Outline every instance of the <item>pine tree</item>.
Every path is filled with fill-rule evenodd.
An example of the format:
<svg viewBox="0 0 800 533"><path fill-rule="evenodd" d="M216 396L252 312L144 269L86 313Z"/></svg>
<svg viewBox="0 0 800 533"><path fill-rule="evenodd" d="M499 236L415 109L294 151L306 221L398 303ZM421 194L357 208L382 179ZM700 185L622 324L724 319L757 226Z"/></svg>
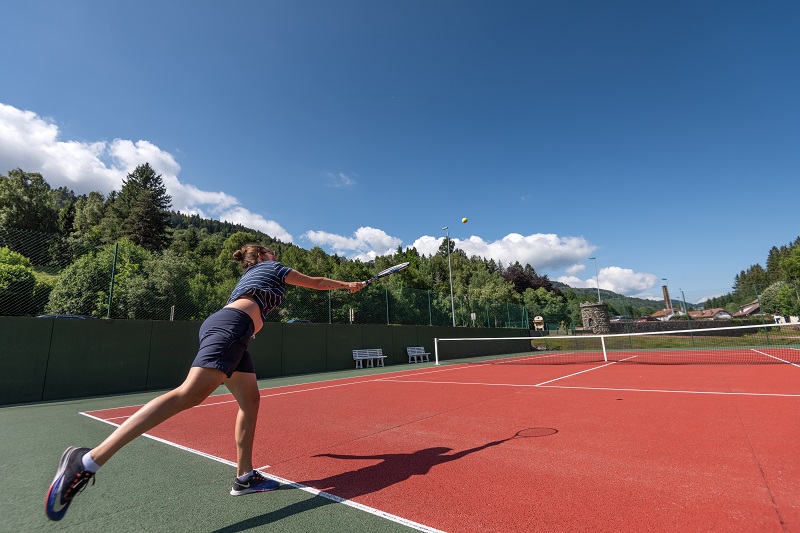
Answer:
<svg viewBox="0 0 800 533"><path fill-rule="evenodd" d="M121 223L121 235L151 251L158 251L166 248L170 240L168 229L171 215L169 210L171 206L171 198L167 193L160 175L157 175L148 162L137 167L123 182L123 186L114 204L114 210Z"/></svg>

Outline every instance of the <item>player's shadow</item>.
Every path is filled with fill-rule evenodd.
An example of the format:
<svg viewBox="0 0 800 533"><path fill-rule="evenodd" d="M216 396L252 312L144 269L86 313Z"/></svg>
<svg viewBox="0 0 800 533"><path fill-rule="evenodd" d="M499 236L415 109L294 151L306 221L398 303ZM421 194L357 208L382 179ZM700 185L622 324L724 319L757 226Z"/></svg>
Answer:
<svg viewBox="0 0 800 533"><path fill-rule="evenodd" d="M364 455L322 454L314 456L346 460L379 460L377 463L354 470L340 473L325 478L302 481L297 483L349 500L378 491L408 479L413 476L427 474L433 467L460 459L466 456L511 440L508 438L487 443L479 446L453 453L451 448L443 447L432 447L408 453ZM287 517L337 502L333 499L320 496L311 498L259 516L246 519L226 527L216 530L216 533L230 533L242 531L275 522ZM557 430L549 428L540 428L545 430L539 436L553 435Z"/></svg>

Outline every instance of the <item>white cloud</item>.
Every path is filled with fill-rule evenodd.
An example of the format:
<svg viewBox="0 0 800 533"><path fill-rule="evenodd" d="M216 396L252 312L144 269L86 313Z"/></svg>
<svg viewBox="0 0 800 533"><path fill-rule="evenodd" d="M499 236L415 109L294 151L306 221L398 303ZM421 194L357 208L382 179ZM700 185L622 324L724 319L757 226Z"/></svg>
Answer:
<svg viewBox="0 0 800 533"><path fill-rule="evenodd" d="M554 280L563 283L575 288L586 288L591 280L583 280L575 276L561 276Z"/></svg>
<svg viewBox="0 0 800 533"><path fill-rule="evenodd" d="M313 245L331 249L337 254L353 259L359 259L363 261L369 261L380 255L390 255L403 243L401 239L390 236L382 230L369 227L360 227L350 238L322 231L309 230L303 236L309 240Z"/></svg>
<svg viewBox="0 0 800 533"><path fill-rule="evenodd" d="M217 211L216 217L223 221L241 225L263 232L284 242L291 242L292 236L285 231L277 222L265 219L263 216L254 213L240 206L236 206L232 208Z"/></svg>
<svg viewBox="0 0 800 533"><path fill-rule="evenodd" d="M601 268L598 275L600 289L612 291L621 294L634 295L638 297L652 299L660 298L643 292L653 287L658 283L659 279L656 275L647 273L636 273L631 269L614 266ZM573 275L557 277L555 280L577 288L597 287L597 277L592 277L584 281Z"/></svg>
<svg viewBox="0 0 800 533"><path fill-rule="evenodd" d="M586 264L575 264L565 269L565 273L569 275L573 275L577 274L581 272L586 268Z"/></svg>
<svg viewBox="0 0 800 533"><path fill-rule="evenodd" d="M560 237L554 234L535 234L524 236L516 233L512 233L499 240L490 243L477 236L472 236L466 240L453 239L457 248L466 252L468 256L475 256L491 258L507 265L518 261L522 265L529 264L535 269L543 273L548 270L568 268L585 259L597 248L582 237ZM443 239L423 235L412 244L421 254L428 255L436 253Z"/></svg>
<svg viewBox="0 0 800 533"><path fill-rule="evenodd" d="M137 165L148 162L161 177L172 199L172 208L178 211L238 223L264 232L285 242L292 242L292 236L276 222L265 219L241 206L238 199L221 191L202 191L179 180L180 166L172 155L146 140L135 141L120 139L111 141L80 142L59 140L59 129L56 123L29 111L25 111L0 103L0 173L21 167L24 171L41 173L53 188L65 186L79 194L97 191L106 195L112 191L121 189L123 180Z"/></svg>
<svg viewBox="0 0 800 533"><path fill-rule="evenodd" d="M336 188L352 186L356 184L356 181L352 178L343 173L327 173L328 185Z"/></svg>
<svg viewBox="0 0 800 533"><path fill-rule="evenodd" d="M718 298L728 293L721 292L716 292L709 295L709 294L698 295L694 296L693 300L689 300L690 296L687 296L687 303L692 301L695 303L703 303L710 299L714 298Z"/></svg>
<svg viewBox="0 0 800 533"><path fill-rule="evenodd" d="M121 188L123 179L138 165L147 162L161 175L175 210L244 225L264 232L285 242L293 242L293 237L278 223L246 209L237 198L221 191L204 191L179 179L180 166L172 154L145 140L124 140L84 142L59 140L59 127L53 120L0 103L0 173L19 168L31 172L40 172L52 187L66 186L81 195L95 190L105 194ZM539 234L525 235L511 233L501 239L488 242L477 236L464 240L454 239L456 246L471 256L490 258L507 265L516 262L533 266L540 273L564 272L564 276L553 278L575 287L596 287L595 277L583 280L576 276L586 269L585 261L598 248L582 237L564 237L554 234ZM348 237L321 231L308 231L302 236L313 244L346 257L368 261L379 255L392 254L404 242L377 228L361 227ZM600 272L600 288L624 294L641 294L658 284L658 278L654 275L619 267L605 267ZM411 245L424 255L436 254L444 238L425 235L416 239ZM355 179L343 173L327 173L329 186L344 187L357 185Z"/></svg>
<svg viewBox="0 0 800 533"><path fill-rule="evenodd" d="M527 236L513 233L497 241L487 242L474 235L467 240L453 239L457 248L463 250L470 256L474 255L493 259L507 265L518 261L522 265L529 264L542 275L557 271L562 271L566 274L553 279L575 288L595 288L597 284L595 276L585 280L575 276L588 267L583 263L598 248L581 237L563 237L553 234L535 234ZM648 273L637 273L630 269L613 266L603 268L599 270L600 288L623 294L639 293L657 285L659 277ZM422 236L411 245L424 255L436 254L444 238L438 237ZM649 298L658 299L657 295Z"/></svg>
<svg viewBox="0 0 800 533"><path fill-rule="evenodd" d="M647 273L636 273L630 269L613 266L600 269L599 275L600 287L605 289L624 294L648 289L654 286L660 281L656 275Z"/></svg>

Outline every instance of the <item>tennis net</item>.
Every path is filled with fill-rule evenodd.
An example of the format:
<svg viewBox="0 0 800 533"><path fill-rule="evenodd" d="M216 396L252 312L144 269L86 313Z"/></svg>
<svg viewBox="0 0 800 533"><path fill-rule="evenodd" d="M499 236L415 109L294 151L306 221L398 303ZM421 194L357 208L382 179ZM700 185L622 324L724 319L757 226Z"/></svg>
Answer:
<svg viewBox="0 0 800 533"><path fill-rule="evenodd" d="M435 364L444 361L464 359L502 364L539 364L544 365L607 362L657 364L800 364L800 323L743 326L622 334L489 338L435 338Z"/></svg>

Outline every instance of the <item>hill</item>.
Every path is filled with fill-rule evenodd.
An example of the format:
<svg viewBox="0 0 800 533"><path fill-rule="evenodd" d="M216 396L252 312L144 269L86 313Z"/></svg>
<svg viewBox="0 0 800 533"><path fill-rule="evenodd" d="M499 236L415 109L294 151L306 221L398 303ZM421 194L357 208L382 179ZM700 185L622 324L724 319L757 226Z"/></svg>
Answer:
<svg viewBox="0 0 800 533"><path fill-rule="evenodd" d="M625 315L634 317L651 314L656 311L664 308L664 304L663 300L655 300L630 297L606 290L600 289L600 297L603 302L609 304L610 310L612 315ZM553 286L558 288L563 292L572 291L580 301L597 301L597 288L573 288L566 284L553 281ZM674 308L681 308L683 303L678 300L672 298L672 304ZM695 308L695 305L687 303L687 306L690 310Z"/></svg>

